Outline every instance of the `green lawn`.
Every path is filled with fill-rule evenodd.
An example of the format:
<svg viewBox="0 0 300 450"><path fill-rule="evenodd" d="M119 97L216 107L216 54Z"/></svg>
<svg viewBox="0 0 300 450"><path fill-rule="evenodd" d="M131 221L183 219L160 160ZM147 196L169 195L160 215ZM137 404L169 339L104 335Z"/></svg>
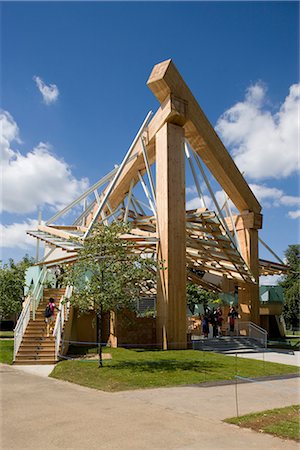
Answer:
<svg viewBox="0 0 300 450"><path fill-rule="evenodd" d="M104 360L104 367L99 370L97 361L73 361L65 361L58 363L50 376L82 385L106 391L117 391L133 389L194 384L202 383L206 381L231 380L237 375L252 378L262 376L293 373L298 373L298 367L247 359L193 350L171 351L147 351L134 349L130 350L119 348L103 350L113 355L111 360Z"/></svg>
<svg viewBox="0 0 300 450"><path fill-rule="evenodd" d="M4 339L0 340L0 362L3 363L8 364L12 364L13 360L13 356L14 340L12 339Z"/></svg>
<svg viewBox="0 0 300 450"><path fill-rule="evenodd" d="M14 338L14 331L0 331L0 338Z"/></svg>
<svg viewBox="0 0 300 450"><path fill-rule="evenodd" d="M226 419L225 422L238 425L242 427L250 428L260 432L264 432L275 435L282 438L286 438L300 441L299 411L300 404L287 407L269 410L254 414L250 414L237 418Z"/></svg>

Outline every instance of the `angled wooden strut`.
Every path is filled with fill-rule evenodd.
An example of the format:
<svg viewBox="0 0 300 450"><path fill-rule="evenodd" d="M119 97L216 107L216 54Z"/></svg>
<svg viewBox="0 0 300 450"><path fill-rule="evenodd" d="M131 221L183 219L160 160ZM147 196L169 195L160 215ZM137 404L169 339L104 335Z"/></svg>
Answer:
<svg viewBox="0 0 300 450"><path fill-rule="evenodd" d="M160 103L163 103L171 94L179 98L186 103L186 123L184 124L185 136L191 145L201 158L232 201L241 213L247 210L260 213L261 207L248 185L239 171L231 157L208 120L188 87L178 71L172 60L167 60L155 65L149 78L147 84Z"/></svg>
<svg viewBox="0 0 300 450"><path fill-rule="evenodd" d="M241 283L239 289L239 303L243 319L250 320L258 324L259 320L259 270L258 247L258 230L262 224L261 207L259 203L221 141L172 61L168 60L155 66L148 80L147 85L161 103L165 102L170 96L179 98L186 105L185 112L185 120L183 126L186 138L235 205L243 217L242 226L238 233L242 243L241 249L243 257L248 264L254 276L256 284ZM245 217L250 214L254 214L257 220L251 224Z"/></svg>

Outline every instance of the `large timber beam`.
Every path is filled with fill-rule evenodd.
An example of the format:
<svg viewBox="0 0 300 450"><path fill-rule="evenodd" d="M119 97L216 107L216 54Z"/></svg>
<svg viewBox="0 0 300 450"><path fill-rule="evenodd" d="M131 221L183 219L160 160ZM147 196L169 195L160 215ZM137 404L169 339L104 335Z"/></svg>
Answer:
<svg viewBox="0 0 300 450"><path fill-rule="evenodd" d="M182 127L167 122L156 135L156 193L158 232L160 238L158 250L158 258L164 265L164 270L158 270L157 291L157 335L158 343L164 349L185 349L187 344L186 325L186 234L185 201L185 161L183 148L184 142L184 131Z"/></svg>
<svg viewBox="0 0 300 450"><path fill-rule="evenodd" d="M172 60L167 60L155 65L149 78L147 84L160 103L163 103L170 94L175 96L186 102L187 106L186 111L185 136L211 172L233 202L240 212L246 211L261 212L261 206L254 195L226 149L178 71Z"/></svg>
<svg viewBox="0 0 300 450"><path fill-rule="evenodd" d="M260 213L245 213L233 217L242 255L255 279L255 283L239 283L238 295L239 309L242 321L251 321L259 325L260 325L259 311L260 306L259 283L259 272L260 268L258 252L258 230L262 228L262 216ZM230 229L234 228L228 219L228 225Z"/></svg>

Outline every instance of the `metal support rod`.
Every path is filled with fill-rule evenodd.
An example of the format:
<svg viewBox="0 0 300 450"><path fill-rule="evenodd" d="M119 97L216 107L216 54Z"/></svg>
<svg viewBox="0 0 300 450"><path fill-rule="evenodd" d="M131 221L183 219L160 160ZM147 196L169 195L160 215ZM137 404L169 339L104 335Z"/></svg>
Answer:
<svg viewBox="0 0 300 450"><path fill-rule="evenodd" d="M263 238L258 237L259 242L261 242L264 247L278 260L281 264L285 265L284 261L282 261L278 255L261 239Z"/></svg>
<svg viewBox="0 0 300 450"><path fill-rule="evenodd" d="M185 153L189 163L192 173L194 180L195 185L198 193L198 195L202 204L202 207L206 209L207 207L205 203L204 197L201 189L200 186L195 169L189 152L187 142L185 142Z"/></svg>
<svg viewBox="0 0 300 450"><path fill-rule="evenodd" d="M115 168L96 183L92 186L75 200L67 206L62 210L50 218L46 223L46 225L47 225L56 221L56 220L67 212L79 203L101 186L107 182L110 181L117 171L117 169Z"/></svg>
<svg viewBox="0 0 300 450"><path fill-rule="evenodd" d="M135 203L132 197L131 199L131 204L134 212L137 217L138 213L136 208Z"/></svg>
<svg viewBox="0 0 300 450"><path fill-rule="evenodd" d="M138 175L144 191L147 198L149 202L150 207L154 215L156 216L156 209L151 197L151 196L146 185L140 172L141 171L138 171Z"/></svg>
<svg viewBox="0 0 300 450"><path fill-rule="evenodd" d="M82 213L76 220L73 224L74 225L78 226L81 222L82 224L82 219L86 217L90 212L93 208L96 202L97 201L92 201Z"/></svg>
<svg viewBox="0 0 300 450"><path fill-rule="evenodd" d="M100 223L105 221L108 221L108 219L111 219L109 218L114 217L115 219L115 215L119 213L120 212L120 208L119 206L116 210L111 213L107 215L106 214L104 221L101 217Z"/></svg>
<svg viewBox="0 0 300 450"><path fill-rule="evenodd" d="M132 191L134 184L134 179L131 180L131 181L129 190L127 199L127 203L125 212L123 221L126 222L127 222L128 218L128 214L129 208L131 201Z"/></svg>
<svg viewBox="0 0 300 450"><path fill-rule="evenodd" d="M96 188L94 191L94 193L97 204L100 204L100 199L99 194Z"/></svg>
<svg viewBox="0 0 300 450"><path fill-rule="evenodd" d="M224 190L225 204L225 209L227 213L227 214L230 218L232 225L233 230L236 243L236 247L237 247L240 253L241 253L240 245L236 228L229 201L228 202L229 198L228 195L227 195Z"/></svg>
<svg viewBox="0 0 300 450"><path fill-rule="evenodd" d="M144 140L142 136L141 140L142 150L146 168L149 182L153 198L154 203L156 204L156 196L154 184L152 174L151 172L149 163L146 149L144 144Z"/></svg>
<svg viewBox="0 0 300 450"><path fill-rule="evenodd" d="M147 115L141 127L131 145L126 155L121 164L118 168L116 173L105 194L92 220L89 225L87 230L84 236L84 240L90 233L93 225L98 218L105 204L116 184L130 156L133 149L147 125L152 114L151 110Z"/></svg>
<svg viewBox="0 0 300 450"><path fill-rule="evenodd" d="M36 246L36 262L40 261L39 260L39 247L40 243L39 239L37 239ZM38 225L42 224L41 223L42 217L42 213L40 209L39 208L38 215Z"/></svg>
<svg viewBox="0 0 300 450"><path fill-rule="evenodd" d="M132 201L135 205L136 203L136 205L139 210L141 214L141 215L145 215L145 211L143 209L141 205L141 203L132 193ZM147 207L148 209L148 206Z"/></svg>
<svg viewBox="0 0 300 450"><path fill-rule="evenodd" d="M112 179L112 178L116 173L118 169L119 165L115 165L114 169L107 174L98 181L87 190L71 203L62 210L60 211L55 215L50 218L46 223L46 225L47 225L56 221L56 220L67 212L79 203L85 198L89 196L94 190L99 188ZM138 156L138 152L137 152L128 159L127 163L131 162L133 160Z"/></svg>
<svg viewBox="0 0 300 450"><path fill-rule="evenodd" d="M192 151L197 164L199 169L206 184L209 192L216 207L219 216L227 234L235 248L237 249L236 244L231 233L230 232L228 228L223 214L220 208L213 191L211 187L208 179L203 168L198 156L194 149L192 147Z"/></svg>

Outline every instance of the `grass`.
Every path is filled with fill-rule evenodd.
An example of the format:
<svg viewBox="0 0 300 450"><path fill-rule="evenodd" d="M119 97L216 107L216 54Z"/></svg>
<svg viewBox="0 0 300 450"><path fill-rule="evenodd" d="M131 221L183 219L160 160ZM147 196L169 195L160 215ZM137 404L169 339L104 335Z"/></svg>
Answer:
<svg viewBox="0 0 300 450"><path fill-rule="evenodd" d="M272 348L277 349L275 348L284 349L289 349L295 351L299 351L300 343L300 338L297 336L290 336L290 337L274 339L268 341L268 348Z"/></svg>
<svg viewBox="0 0 300 450"><path fill-rule="evenodd" d="M289 337L296 336L300 336L300 330L295 331L289 330L286 331L286 336Z"/></svg>
<svg viewBox="0 0 300 450"><path fill-rule="evenodd" d="M13 360L13 356L14 340L12 339L2 339L4 340L0 340L0 363L11 364L12 364Z"/></svg>
<svg viewBox="0 0 300 450"><path fill-rule="evenodd" d="M298 373L298 367L228 356L212 353L190 350L164 351L151 351L117 348L119 349L103 349L112 355L112 360L104 360L104 367L99 370L97 361L79 360L64 361L57 364L50 376L56 378L76 383L85 386L106 391L115 391L185 385L202 383L207 381L234 380L236 375L253 378L262 376L294 373Z"/></svg>
<svg viewBox="0 0 300 450"><path fill-rule="evenodd" d="M0 331L0 338L14 338L14 331Z"/></svg>
<svg viewBox="0 0 300 450"><path fill-rule="evenodd" d="M226 419L225 422L238 425L238 426L243 427L250 428L256 431L272 434L282 438L292 439L300 442L299 412L300 405L293 405L288 407L268 410L258 413L245 415L241 417Z"/></svg>

